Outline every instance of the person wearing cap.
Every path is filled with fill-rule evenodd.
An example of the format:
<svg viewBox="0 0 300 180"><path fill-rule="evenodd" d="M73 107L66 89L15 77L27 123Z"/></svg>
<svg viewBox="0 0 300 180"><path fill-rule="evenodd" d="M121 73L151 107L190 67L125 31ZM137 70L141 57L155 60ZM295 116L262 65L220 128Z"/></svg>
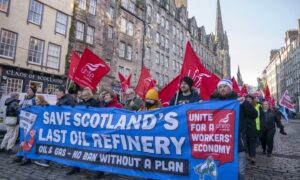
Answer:
<svg viewBox="0 0 300 180"><path fill-rule="evenodd" d="M238 145L238 172L239 180L241 180L245 179L246 159L246 152L245 154L247 142L246 141L246 132L247 126L246 122L247 122L246 118L248 118L253 119L257 117L257 113L254 107L247 101L246 102L244 97L238 97L238 96L232 89L232 83L230 79L223 79L218 83L217 88L217 94L215 94L214 99L215 100L238 100L240 103L239 124Z"/></svg>
<svg viewBox="0 0 300 180"><path fill-rule="evenodd" d="M136 97L135 91L131 88L128 88L125 93L126 99L125 106L124 104L124 109L130 110L133 111L137 111L143 106L143 102L140 98Z"/></svg>
<svg viewBox="0 0 300 180"><path fill-rule="evenodd" d="M180 81L180 85L179 89L172 98L170 102L170 106L184 104L190 103L199 102L201 99L198 93L193 87L193 80L189 77L185 76L187 77L183 77Z"/></svg>
<svg viewBox="0 0 300 180"><path fill-rule="evenodd" d="M147 91L145 98L145 110L154 110L162 107L161 102L160 104L159 96L157 90L153 89L151 89Z"/></svg>

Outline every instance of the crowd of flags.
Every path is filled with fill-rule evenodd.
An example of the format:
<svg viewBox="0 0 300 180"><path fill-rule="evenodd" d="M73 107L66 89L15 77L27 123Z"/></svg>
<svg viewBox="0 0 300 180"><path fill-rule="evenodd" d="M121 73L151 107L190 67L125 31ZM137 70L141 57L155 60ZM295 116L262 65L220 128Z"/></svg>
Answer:
<svg viewBox="0 0 300 180"><path fill-rule="evenodd" d="M198 90L200 97L204 100L209 100L211 95L215 90L220 79L217 75L206 69L191 46L190 42L187 42L183 64L180 73L164 87L159 92L160 100L164 107L169 105L171 99L175 92L179 90L180 79L186 76L188 76L194 80L194 87ZM98 84L105 75L110 71L110 67L99 57L86 47L81 57L80 57L73 51L71 55L71 61L68 76L68 78L83 88L88 87L93 91L95 91ZM156 81L151 75L147 68L143 66L137 85L135 89L136 93L140 98L144 99L146 92L150 89L155 87ZM280 111L286 119L286 108L293 112L295 109L295 104L286 90L279 103L281 107ZM241 90L236 80L233 76L231 80L232 81L233 89L239 96L245 96L249 93L245 84L243 84ZM276 100L271 97L268 85L265 85L262 91L257 92L274 107ZM132 74L130 74L127 79L118 71L121 86L124 93L131 86L130 82Z"/></svg>

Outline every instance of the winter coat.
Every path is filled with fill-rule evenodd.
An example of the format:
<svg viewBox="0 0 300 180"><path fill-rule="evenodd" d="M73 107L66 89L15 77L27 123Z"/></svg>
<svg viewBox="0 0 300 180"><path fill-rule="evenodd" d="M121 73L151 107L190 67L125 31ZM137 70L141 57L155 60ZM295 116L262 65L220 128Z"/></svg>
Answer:
<svg viewBox="0 0 300 180"><path fill-rule="evenodd" d="M131 100L128 100L125 102L124 109L135 111L138 111L143 105L143 101L140 99L136 97L135 97ZM131 107L130 104L132 100L134 103L134 106Z"/></svg>
<svg viewBox="0 0 300 180"><path fill-rule="evenodd" d="M201 99L197 91L196 90L192 90L191 94L187 96L184 96L181 91L177 91L172 98L170 102L170 106L184 104L190 103L199 102Z"/></svg>
<svg viewBox="0 0 300 180"><path fill-rule="evenodd" d="M59 99L58 100L56 104L57 105L76 105L77 103L76 99L71 95L69 94L65 94L64 96Z"/></svg>
<svg viewBox="0 0 300 180"><path fill-rule="evenodd" d="M252 137L254 138L258 136L258 131L256 127L256 118L250 118L246 117L246 136L248 137Z"/></svg>
<svg viewBox="0 0 300 180"><path fill-rule="evenodd" d="M19 100L11 98L7 98L9 99L6 99L5 104L6 107L7 105L6 112L6 116L9 117L7 116L12 117L17 117L18 115Z"/></svg>
<svg viewBox="0 0 300 180"><path fill-rule="evenodd" d="M244 103L240 105L239 124L239 129L238 148L238 152L241 152L246 151L246 140L247 122L247 118L251 119L255 119L257 116L257 112L253 106L247 101L244 101ZM222 97L218 94L216 94L214 100L235 100L239 97L237 95L233 90L230 95L227 97L226 98Z"/></svg>
<svg viewBox="0 0 300 180"><path fill-rule="evenodd" d="M262 110L261 109L260 116L260 123L261 129L262 131L266 130L270 130L275 128L275 122L278 128L283 128L285 127L281 124L281 116L279 112L277 111L267 110L269 111L265 112Z"/></svg>
<svg viewBox="0 0 300 180"><path fill-rule="evenodd" d="M96 99L92 98L91 98L87 100L84 100L84 99L78 104L80 105L84 105L94 107L99 107L99 103Z"/></svg>
<svg viewBox="0 0 300 180"><path fill-rule="evenodd" d="M20 107L21 108L25 108L31 106L36 105L35 97L36 98L35 96L31 96L33 97L28 98L30 97L25 97L25 98L22 102L21 100Z"/></svg>

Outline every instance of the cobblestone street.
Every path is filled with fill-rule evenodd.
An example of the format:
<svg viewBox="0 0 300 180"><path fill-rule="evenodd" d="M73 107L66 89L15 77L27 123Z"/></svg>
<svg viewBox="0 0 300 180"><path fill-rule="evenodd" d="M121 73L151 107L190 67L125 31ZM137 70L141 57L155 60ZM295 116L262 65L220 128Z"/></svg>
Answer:
<svg viewBox="0 0 300 180"><path fill-rule="evenodd" d="M256 149L258 153L257 157L257 161L255 165L247 164L247 179L252 180L261 180L265 179L272 180L279 179L277 180L288 179L299 180L300 178L300 120L290 120L289 124L284 124L286 128L285 129L288 134L286 137L277 132L275 136L275 145L273 154L270 158L262 154L261 148ZM0 180L7 179L30 179L34 180L43 179L53 179L57 180L68 179L94 179L96 173L88 170L83 170L79 173L71 176L64 175L71 168L53 163L47 168L38 166L34 164L25 166L21 166L15 163L12 163L12 157L10 157L5 153L0 154ZM139 178L117 175L106 173L102 179L119 179L124 180L137 179Z"/></svg>

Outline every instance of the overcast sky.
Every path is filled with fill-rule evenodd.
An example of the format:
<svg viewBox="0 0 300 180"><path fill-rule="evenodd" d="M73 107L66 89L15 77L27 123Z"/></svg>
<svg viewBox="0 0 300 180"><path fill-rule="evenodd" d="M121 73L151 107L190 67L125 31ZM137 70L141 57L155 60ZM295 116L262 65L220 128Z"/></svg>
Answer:
<svg viewBox="0 0 300 180"><path fill-rule="evenodd" d="M297 20L300 15L300 0L220 0L223 25L224 30L226 30L228 35L231 60L231 74L236 77L238 65L240 66L242 77L245 83L257 86L256 78L260 76L263 70L269 62L270 50L273 49L277 49L284 46L284 34L286 30L299 28ZM216 13L217 0L188 0L188 5L189 17L195 16L199 27L204 25L207 34L211 32L215 33Z"/></svg>

